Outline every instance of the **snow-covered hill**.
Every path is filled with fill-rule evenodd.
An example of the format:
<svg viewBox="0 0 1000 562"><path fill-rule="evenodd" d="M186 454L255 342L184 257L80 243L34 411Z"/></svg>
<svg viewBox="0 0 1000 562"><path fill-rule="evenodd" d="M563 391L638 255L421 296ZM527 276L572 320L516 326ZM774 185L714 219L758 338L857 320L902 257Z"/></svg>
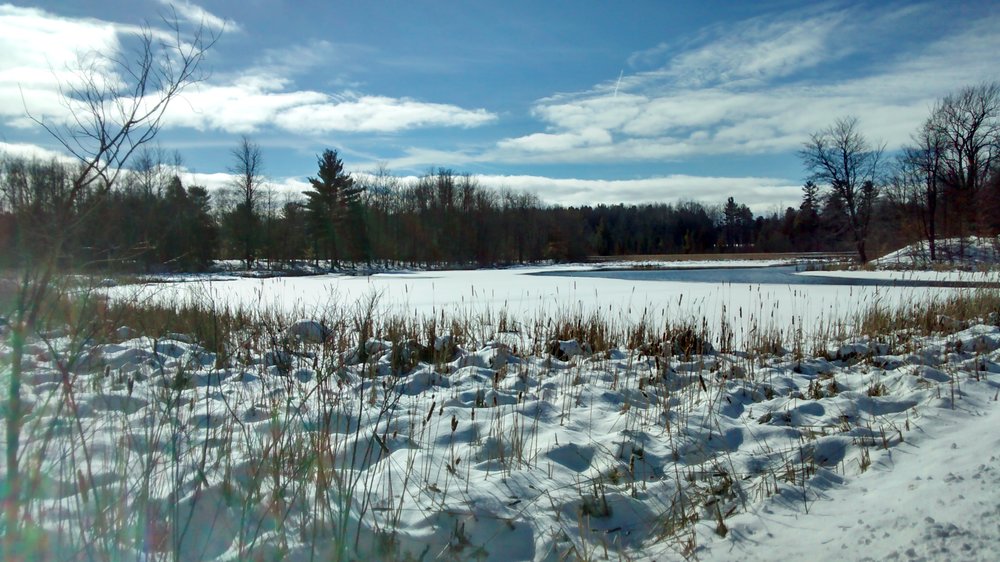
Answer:
<svg viewBox="0 0 1000 562"><path fill-rule="evenodd" d="M927 241L921 241L899 249L873 261L874 266L884 268L925 269L931 267L973 270L1000 264L1000 238L978 237L939 239L935 244L935 260L931 259L930 246Z"/></svg>

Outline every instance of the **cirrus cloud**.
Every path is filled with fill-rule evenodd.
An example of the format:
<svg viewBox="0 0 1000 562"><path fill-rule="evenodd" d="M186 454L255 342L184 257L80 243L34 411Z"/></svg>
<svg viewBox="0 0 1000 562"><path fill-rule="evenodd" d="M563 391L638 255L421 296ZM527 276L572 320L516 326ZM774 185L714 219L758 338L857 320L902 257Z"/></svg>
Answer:
<svg viewBox="0 0 1000 562"><path fill-rule="evenodd" d="M810 134L843 115L858 115L867 135L896 149L907 141L937 99L962 86L999 77L994 54L1000 50L1000 16L987 17L949 31L938 37L894 52L892 32L928 17L929 5L892 6L861 14L860 9L814 10L713 26L685 43L665 44L633 54L629 61L633 67L656 66L579 92L560 94L537 100L531 114L543 124L545 131L502 139L479 156L481 161L549 163L673 160L694 156L794 152ZM867 50L867 63L843 62L861 50ZM844 64L857 64L848 77L842 77Z"/></svg>
<svg viewBox="0 0 1000 562"><path fill-rule="evenodd" d="M181 18L195 25L202 25L211 30L215 30L240 31L240 26L230 19L222 18L210 12L204 8L187 0L158 0L159 3L171 9Z"/></svg>

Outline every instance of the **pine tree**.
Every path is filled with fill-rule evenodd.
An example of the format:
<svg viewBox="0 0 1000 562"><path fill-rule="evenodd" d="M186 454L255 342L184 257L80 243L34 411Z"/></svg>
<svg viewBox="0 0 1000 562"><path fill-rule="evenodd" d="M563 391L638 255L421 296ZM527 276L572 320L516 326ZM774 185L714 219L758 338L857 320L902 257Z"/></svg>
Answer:
<svg viewBox="0 0 1000 562"><path fill-rule="evenodd" d="M794 232L800 239L795 246L813 252L818 251L818 234L820 223L819 213L821 204L820 200L819 187L812 181L807 181L802 188L803 197L799 212L795 215Z"/></svg>
<svg viewBox="0 0 1000 562"><path fill-rule="evenodd" d="M363 187L356 185L350 175L344 171L343 163L335 150L326 149L318 159L318 178L308 178L312 188L304 193L307 198L305 206L307 215L308 231L313 244L314 256L317 263L322 259L336 260L344 254L344 250L351 247L353 237L342 228L350 211L359 204Z"/></svg>

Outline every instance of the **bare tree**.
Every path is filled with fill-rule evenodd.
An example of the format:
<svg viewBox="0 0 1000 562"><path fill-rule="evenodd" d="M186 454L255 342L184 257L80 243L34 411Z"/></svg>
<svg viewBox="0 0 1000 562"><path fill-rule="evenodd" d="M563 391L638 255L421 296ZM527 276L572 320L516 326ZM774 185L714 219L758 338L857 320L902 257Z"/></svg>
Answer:
<svg viewBox="0 0 1000 562"><path fill-rule="evenodd" d="M399 198L400 182L399 178L393 175L385 162L379 162L374 170L358 175L356 181L365 188L362 194L362 202L368 213L368 220L370 225L385 225L382 227L376 226L370 229L371 241L374 255L385 257L389 254L394 242L398 239L399 230L401 226L399 221L390 221L389 217L396 210L395 206Z"/></svg>
<svg viewBox="0 0 1000 562"><path fill-rule="evenodd" d="M252 267L256 253L259 216L258 208L262 197L264 187L263 162L260 146L243 135L239 144L232 152L234 163L229 170L235 176L232 187L236 195L237 205L235 211L235 221L236 237L241 247L247 271Z"/></svg>
<svg viewBox="0 0 1000 562"><path fill-rule="evenodd" d="M386 215L393 210L393 205L398 197L402 185L399 177L393 175L386 162L379 162L374 170L366 172L357 176L356 181L364 187L362 194L362 202L381 215Z"/></svg>
<svg viewBox="0 0 1000 562"><path fill-rule="evenodd" d="M71 232L73 210L87 189L109 189L115 182L132 153L152 140L160 130L167 107L188 86L203 79L200 68L206 52L218 39L202 25L187 33L181 29L180 20L174 12L164 19L164 27L156 32L146 25L138 35L135 50L119 53L95 53L81 60L76 81L61 92L70 117L63 122L52 122L33 116L26 106L25 110L29 117L64 147L80 163L73 171L65 194L60 197L52 218L52 237L42 258L24 264L17 299L11 321L11 369L6 400L6 491L4 495L3 549L0 558L7 559L6 553L14 553L20 541L23 476L20 465L21 430L24 412L21 395L24 351L27 337L33 333L56 274L59 256Z"/></svg>
<svg viewBox="0 0 1000 562"><path fill-rule="evenodd" d="M940 198L940 181L943 165L942 161L947 143L936 121L936 115L932 115L913 136L913 144L902 149L900 156L896 181L904 191L910 193L911 197L920 208L920 221L923 228L923 235L928 240L929 256L932 261L936 260L937 217Z"/></svg>
<svg viewBox="0 0 1000 562"><path fill-rule="evenodd" d="M125 177L124 183L131 184L131 187L146 197L161 196L170 176L166 160L166 152L159 146L154 144L145 146L135 152L130 163L130 168Z"/></svg>
<svg viewBox="0 0 1000 562"><path fill-rule="evenodd" d="M932 119L935 134L944 139L945 149L942 155L943 178L950 191L957 214L958 235L967 234L962 226L966 222L976 225L976 198L985 184L989 173L1000 152L1000 84L993 82L967 87L952 95L945 97L935 109Z"/></svg>
<svg viewBox="0 0 1000 562"><path fill-rule="evenodd" d="M872 146L860 131L857 117L845 117L839 119L831 126L813 134L799 153L806 167L811 173L810 179L830 187L830 197L834 198L844 210L846 226L851 234L860 262L864 263L868 261L866 246L872 207L878 193L879 175L884 145Z"/></svg>

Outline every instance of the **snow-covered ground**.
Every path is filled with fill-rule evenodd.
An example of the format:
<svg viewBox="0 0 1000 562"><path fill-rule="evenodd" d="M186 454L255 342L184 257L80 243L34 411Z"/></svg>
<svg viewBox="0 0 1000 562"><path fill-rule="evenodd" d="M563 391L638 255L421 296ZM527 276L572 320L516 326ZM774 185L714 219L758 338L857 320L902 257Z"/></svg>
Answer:
<svg viewBox="0 0 1000 562"><path fill-rule="evenodd" d="M266 324L248 327L221 358L180 334L157 341L123 328L112 343L78 342L59 336L30 342L26 353L24 466L38 467L27 514L45 538L38 543L58 556L121 559L333 559L344 549L361 559L532 560L630 559L993 560L1000 541L1000 408L1000 328L995 315L935 337L884 334L875 340L852 335L861 311L914 306L961 291L943 288L700 284L531 275L547 268L247 279L214 278L107 289L114 298L275 311ZM395 314L424 323L417 341L377 334L358 347L341 343L355 336L311 321L282 323L291 318L356 317L376 294L379 320ZM563 319L597 323L641 340L596 351L588 340L538 341ZM708 331L712 344L704 348L698 332L664 332L666 323ZM433 338L426 328L429 319L438 319ZM650 331L635 336L642 321ZM733 346L719 339L728 330Z"/></svg>
<svg viewBox="0 0 1000 562"><path fill-rule="evenodd" d="M1000 271L973 271L951 270L932 271L924 270L917 271L911 270L865 270L856 270L804 271L798 274L808 276L847 279L868 279L914 281L937 283L945 283L954 282L966 284L991 284L1000 283Z"/></svg>
<svg viewBox="0 0 1000 562"><path fill-rule="evenodd" d="M861 339L834 344L819 357L682 352L684 336L640 352L618 348L594 354L578 341L557 342L548 353L530 354L526 333L499 332L489 341L462 346L443 335L430 348L373 339L359 352L332 353L327 344L312 343L324 330L306 321L284 329L293 338L268 349L268 336L250 342L234 363L217 368L216 356L183 339L152 340L121 330L122 341L84 347L76 362L67 338L30 344L24 393L29 406L22 457L41 468L28 515L47 532L46 547L67 556L97 535L113 559L168 559L173 549L184 559L331 559L342 544L365 560L390 555L411 559L557 560L576 559L926 559L993 560L1000 540L1000 476L997 397L1000 392L1000 327L980 324L950 335L882 343Z"/></svg>
<svg viewBox="0 0 1000 562"><path fill-rule="evenodd" d="M950 269L975 270L984 267L996 266L1000 261L1000 237L969 237L965 238L951 238L937 240L935 244L935 260L930 259L930 244L926 241L921 241L902 248L877 259L872 262L875 267L893 269L925 269L931 267Z"/></svg>
<svg viewBox="0 0 1000 562"><path fill-rule="evenodd" d="M785 340L800 332L805 339L829 335L838 326L851 327L859 311L875 306L904 307L917 305L925 299L953 293L952 289L921 287L867 287L828 285L771 285L727 283L717 284L661 281L641 282L619 279L531 275L539 272L578 271L591 266L550 266L483 270L384 273L367 276L335 274L308 277L228 278L117 287L111 290L112 297L146 302L169 303L199 302L226 308L268 309L295 316L317 316L333 310L351 310L377 295L385 311L406 316L436 316L444 313L450 317L470 318L504 313L524 325L574 315L586 317L596 313L617 324L635 323L645 318L649 324L705 323L714 334L722 331L724 323L731 328L737 345L766 331ZM728 266L727 262L703 262L699 266Z"/></svg>
<svg viewBox="0 0 1000 562"><path fill-rule="evenodd" d="M966 385L954 408L939 399L936 407L914 405L925 417L910 420L911 431L902 432L903 441L892 447L871 453L871 467L863 474L853 465L844 479L814 488L818 499L808 507L783 500L768 502L735 517L728 523L733 538L713 544L706 559L769 560L779 553L782 559L876 560L994 560L1000 543L1000 411L997 402L998 375L983 375L988 385Z"/></svg>

